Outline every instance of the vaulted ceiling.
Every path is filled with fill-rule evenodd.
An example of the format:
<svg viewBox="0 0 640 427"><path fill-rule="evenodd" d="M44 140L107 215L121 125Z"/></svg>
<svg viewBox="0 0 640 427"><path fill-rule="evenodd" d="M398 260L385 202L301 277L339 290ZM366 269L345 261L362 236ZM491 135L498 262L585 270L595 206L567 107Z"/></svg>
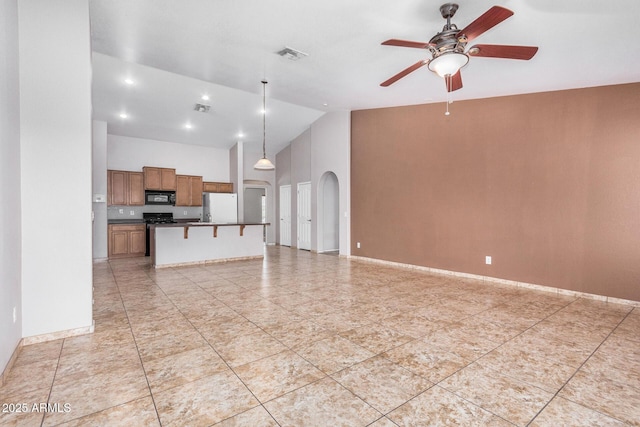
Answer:
<svg viewBox="0 0 640 427"><path fill-rule="evenodd" d="M259 152L262 141L262 80L267 79L267 151L277 152L327 111L363 109L447 101L444 81L424 66L385 89L380 83L415 62L432 56L425 50L381 45L382 41L393 38L426 42L447 23L439 13L440 2L429 0L409 0L394 2L386 0L326 0L319 2L291 0L90 0L92 43L94 54L94 118L107 121L109 133L229 149L237 140L244 140L249 148ZM636 0L508 0L501 2L482 0L461 0L452 22L461 29L496 4L512 10L514 15L476 38L473 43L539 46L539 52L529 61L473 57L462 71L464 87L450 94L451 101L640 81L640 24L640 3ZM296 62L275 54L286 46L307 54ZM212 106L208 113L193 111L198 102ZM135 81L132 86L122 82L127 76ZM126 120L118 117L123 110L130 116ZM201 101L202 94L209 94L211 101Z"/></svg>

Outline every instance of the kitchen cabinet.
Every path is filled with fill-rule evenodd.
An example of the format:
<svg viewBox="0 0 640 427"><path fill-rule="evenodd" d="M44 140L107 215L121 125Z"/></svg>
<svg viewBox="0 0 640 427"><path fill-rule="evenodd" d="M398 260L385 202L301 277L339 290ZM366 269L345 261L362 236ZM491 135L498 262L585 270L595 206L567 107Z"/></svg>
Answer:
<svg viewBox="0 0 640 427"><path fill-rule="evenodd" d="M203 201L202 197L203 191L202 192L203 186L203 181L201 176L194 176L190 178L191 186L191 196L192 206L202 206Z"/></svg>
<svg viewBox="0 0 640 427"><path fill-rule="evenodd" d="M220 193L233 193L233 183L219 182L203 182L203 192Z"/></svg>
<svg viewBox="0 0 640 427"><path fill-rule="evenodd" d="M142 206L145 204L144 187L144 178L143 173L139 172L129 172L128 175L129 182L128 185L129 193L128 197L129 205L133 205Z"/></svg>
<svg viewBox="0 0 640 427"><path fill-rule="evenodd" d="M108 258L117 258L145 256L146 244L146 224L110 224L108 227Z"/></svg>
<svg viewBox="0 0 640 427"><path fill-rule="evenodd" d="M177 189L176 173L175 169L168 168L148 167L143 167L144 179L144 186L145 190L153 190L176 191Z"/></svg>
<svg viewBox="0 0 640 427"><path fill-rule="evenodd" d="M202 206L203 181L201 176L177 175L176 178L177 185L176 192L176 206Z"/></svg>
<svg viewBox="0 0 640 427"><path fill-rule="evenodd" d="M107 188L107 201L108 205L140 206L144 205L144 180L143 173L139 172L122 171L114 170L108 170Z"/></svg>

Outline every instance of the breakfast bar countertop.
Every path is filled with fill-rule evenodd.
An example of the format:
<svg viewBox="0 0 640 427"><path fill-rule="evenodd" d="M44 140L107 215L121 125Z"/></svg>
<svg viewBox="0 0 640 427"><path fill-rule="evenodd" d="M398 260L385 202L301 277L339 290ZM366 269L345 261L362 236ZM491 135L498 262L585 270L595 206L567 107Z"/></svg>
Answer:
<svg viewBox="0 0 640 427"><path fill-rule="evenodd" d="M153 226L158 227L189 227L194 226L198 227L207 226L256 226L254 225L263 226L270 225L270 223L224 223L202 222L183 222L179 223L171 223L153 224Z"/></svg>

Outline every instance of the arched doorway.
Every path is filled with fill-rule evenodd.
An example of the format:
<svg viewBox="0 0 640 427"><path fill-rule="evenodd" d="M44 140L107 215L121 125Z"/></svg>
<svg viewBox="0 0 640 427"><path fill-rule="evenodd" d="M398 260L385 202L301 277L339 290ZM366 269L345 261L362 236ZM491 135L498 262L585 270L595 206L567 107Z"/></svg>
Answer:
<svg viewBox="0 0 640 427"><path fill-rule="evenodd" d="M270 183L265 181L251 180L244 180L242 193L242 203L239 207L239 217L242 213L242 221L255 223L262 222L266 222L273 225L273 219L275 216L274 200ZM265 243L272 244L275 242L275 226L267 226L265 229Z"/></svg>
<svg viewBox="0 0 640 427"><path fill-rule="evenodd" d="M337 176L332 172L326 172L320 179L318 196L319 202L319 211L318 248L318 252L339 252L340 248L340 232L339 227L340 223L339 190L339 184Z"/></svg>

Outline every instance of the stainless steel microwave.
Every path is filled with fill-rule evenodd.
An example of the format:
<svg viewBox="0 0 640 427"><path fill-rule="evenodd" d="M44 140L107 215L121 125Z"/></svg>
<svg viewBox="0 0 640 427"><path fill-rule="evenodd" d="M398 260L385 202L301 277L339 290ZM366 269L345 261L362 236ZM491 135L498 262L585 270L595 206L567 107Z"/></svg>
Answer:
<svg viewBox="0 0 640 427"><path fill-rule="evenodd" d="M147 190L145 193L145 205L175 205L175 192L165 191L151 191Z"/></svg>

